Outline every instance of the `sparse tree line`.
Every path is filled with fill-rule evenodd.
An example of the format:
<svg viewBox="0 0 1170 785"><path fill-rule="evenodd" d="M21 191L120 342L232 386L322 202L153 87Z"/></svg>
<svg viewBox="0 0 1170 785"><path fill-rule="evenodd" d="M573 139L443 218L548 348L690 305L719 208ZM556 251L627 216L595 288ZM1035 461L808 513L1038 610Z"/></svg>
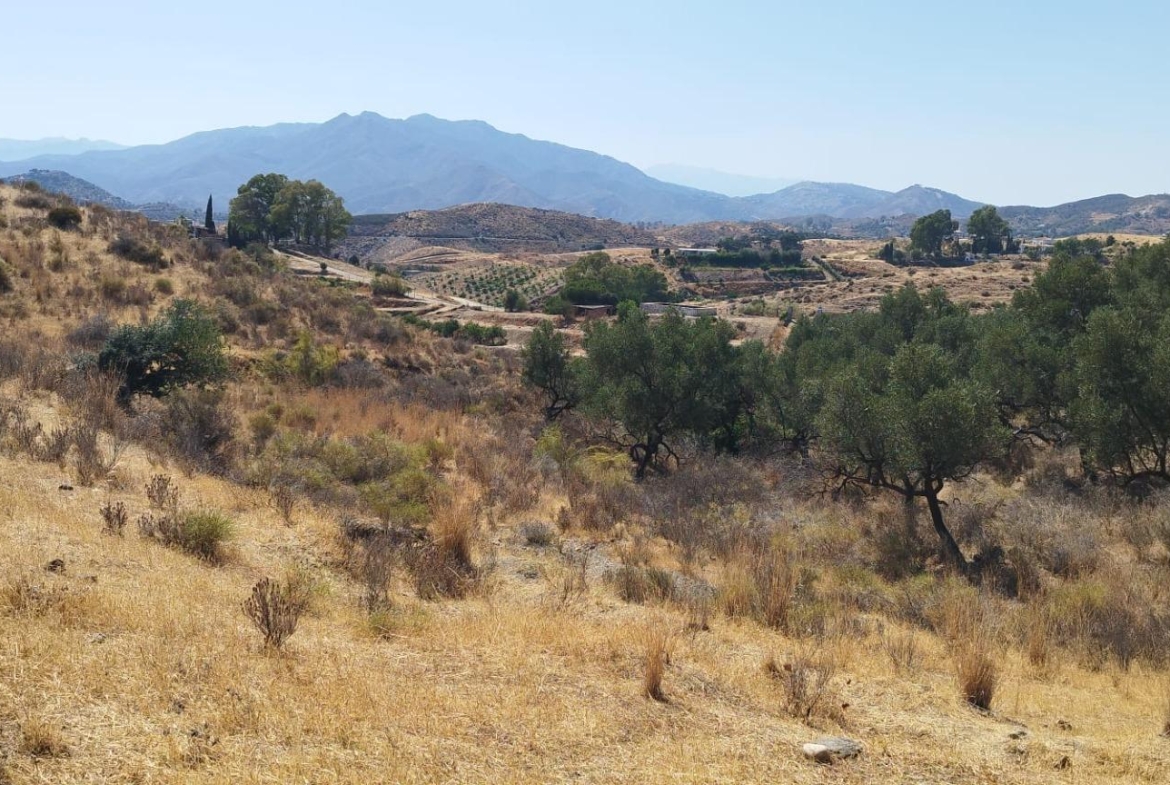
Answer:
<svg viewBox="0 0 1170 785"><path fill-rule="evenodd" d="M732 325L712 319L689 321L674 313L654 320L625 303L616 323L587 325L583 357L571 357L563 336L546 323L535 331L524 352L524 377L544 395L545 412L550 421L573 409L598 435L627 449L639 478L652 470L665 470L681 453L797 451L819 468L834 489L863 486L925 501L945 553L962 572L972 570L944 522L942 488L983 469L1013 476L1022 451L1054 446L1079 448L1085 480L1170 485L1170 242L1130 250L1108 267L1097 257L1060 249L1031 289L1019 291L1010 304L978 316L937 289L922 293L911 284L886 296L877 311L800 318L779 354L754 341L734 346Z"/></svg>
<svg viewBox="0 0 1170 785"><path fill-rule="evenodd" d="M238 188L238 195L231 200L227 234L228 242L234 247L241 247L250 242L278 243L288 240L322 249L325 253L329 253L334 242L344 237L353 219L341 198L317 180L291 180L283 174L257 174Z"/></svg>
<svg viewBox="0 0 1170 785"><path fill-rule="evenodd" d="M960 256L968 250L975 254L1015 253L1019 251L1019 243L1012 237L1010 226L998 213L994 206L986 205L973 212L967 223L967 232L970 238L970 244L957 243L954 236L959 228L959 222L953 219L950 210L943 209L917 219L913 225L910 234L910 250L912 257L917 259L926 258L938 260L948 257ZM880 258L890 263L902 261L892 242L883 247Z"/></svg>

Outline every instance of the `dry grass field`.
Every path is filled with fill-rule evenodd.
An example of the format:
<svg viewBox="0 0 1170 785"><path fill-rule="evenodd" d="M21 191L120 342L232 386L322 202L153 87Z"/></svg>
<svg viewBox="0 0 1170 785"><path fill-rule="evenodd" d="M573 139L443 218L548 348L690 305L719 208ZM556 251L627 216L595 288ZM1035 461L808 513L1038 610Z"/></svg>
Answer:
<svg viewBox="0 0 1170 785"><path fill-rule="evenodd" d="M929 523L884 499L831 500L816 493L816 477L788 459L704 461L685 451L678 472L635 485L620 453L577 447L572 431L546 430L513 356L438 337L373 311L360 285L289 274L266 258L211 254L132 218L87 210L81 228L58 232L12 188L1 188L0 254L12 285L0 301L0 625L0 783L872 783L1163 783L1170 762L1170 499L1138 504L1063 482L1068 455L1048 454L1012 486L983 475L948 495L948 513L965 548L996 541L1012 552L1014 593L949 579L937 562ZM233 376L220 397L181 393L121 410L106 379L82 372L73 358L100 345L109 323L142 323L185 294L213 309L227 336ZM829 733L862 742L862 756L826 767L804 759L800 745ZM120 235L156 244L167 261L159 270L120 258L109 249Z"/></svg>

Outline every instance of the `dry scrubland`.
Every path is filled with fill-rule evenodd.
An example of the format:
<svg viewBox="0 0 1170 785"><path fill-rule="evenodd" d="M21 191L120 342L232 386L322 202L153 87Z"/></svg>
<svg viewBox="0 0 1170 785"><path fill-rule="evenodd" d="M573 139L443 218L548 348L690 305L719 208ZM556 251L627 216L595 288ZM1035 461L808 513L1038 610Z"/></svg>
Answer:
<svg viewBox="0 0 1170 785"><path fill-rule="evenodd" d="M531 395L519 387L515 359L435 337L373 312L359 289L294 277L265 259L209 253L129 217L87 210L81 227L63 232L45 224L46 204L4 188L0 248L12 290L0 296L0 550L0 782L738 782L1163 783L1170 766L1170 604L1170 501L1137 503L1064 482L1065 455L1047 455L1013 488L986 477L962 485L948 512L965 549L1001 543L1016 567L999 589L971 587L936 570L930 524L883 500L830 501L815 495L816 477L786 461L685 460L680 472L633 485L623 456L580 448L573 431L544 431ZM69 356L99 347L110 324L150 319L181 294L209 303L229 336L233 373L224 393L179 393L119 410L110 379L72 369ZM827 731L863 741L863 757L827 768L801 759L798 745ZM244 606L263 578L271 578L269 640L297 615L300 623L281 645L268 645ZM120 235L160 249L166 267L121 260L109 248Z"/></svg>

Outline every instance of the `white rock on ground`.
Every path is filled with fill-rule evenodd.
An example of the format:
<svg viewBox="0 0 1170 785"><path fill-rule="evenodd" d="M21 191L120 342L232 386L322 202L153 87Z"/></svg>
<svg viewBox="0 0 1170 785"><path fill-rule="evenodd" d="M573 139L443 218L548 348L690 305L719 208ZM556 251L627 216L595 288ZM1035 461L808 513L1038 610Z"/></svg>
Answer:
<svg viewBox="0 0 1170 785"><path fill-rule="evenodd" d="M846 738L838 737L824 737L803 745L802 750L805 757L822 764L830 764L838 760L856 757L860 755L863 748L860 743Z"/></svg>

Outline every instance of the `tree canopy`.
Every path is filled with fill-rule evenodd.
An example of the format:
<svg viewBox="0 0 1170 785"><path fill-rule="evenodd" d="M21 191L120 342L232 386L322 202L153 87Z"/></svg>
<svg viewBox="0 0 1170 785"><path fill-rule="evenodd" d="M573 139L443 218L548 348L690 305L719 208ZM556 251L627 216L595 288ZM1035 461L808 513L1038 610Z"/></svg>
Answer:
<svg viewBox="0 0 1170 785"><path fill-rule="evenodd" d="M241 244L253 241L276 243L287 239L321 248L328 254L334 242L344 237L352 219L341 198L317 180L290 180L284 174L258 174L238 188L238 195L230 202L229 237Z"/></svg>
<svg viewBox="0 0 1170 785"><path fill-rule="evenodd" d="M919 251L929 257L941 257L944 243L950 241L958 227L958 223L953 220L950 210L943 209L917 219L912 227L910 236L912 249Z"/></svg>
<svg viewBox="0 0 1170 785"><path fill-rule="evenodd" d="M925 502L946 559L962 572L974 570L945 521L942 492L983 468L1010 471L1013 448L1076 447L1085 479L1127 485L1139 481L1170 486L1170 240L1143 247L1118 248L1108 266L1099 259L1100 249L1075 242L1062 245L1031 287L1016 292L1011 302L977 315L939 290L920 291L912 283L885 296L876 311L799 317L778 354L755 340L736 345L729 323L711 319L689 320L676 313L652 319L627 302L615 323L590 323L584 341L585 357L570 359L567 347L549 323L535 333L525 353L526 379L546 392L550 417L572 408L594 426L596 435L628 449L638 477L686 454L794 449L836 487L862 486Z"/></svg>
<svg viewBox="0 0 1170 785"><path fill-rule="evenodd" d="M629 266L614 263L610 256L604 252L594 252L582 256L565 271L565 285L560 295L573 304L582 305L615 304L625 301L641 302L666 300L671 297L665 276L651 265L645 264Z"/></svg>
<svg viewBox="0 0 1170 785"><path fill-rule="evenodd" d="M978 209L970 216L967 226L967 231L972 239L972 249L976 254L991 253L1002 253L1011 242L1011 233L1009 225L998 213L995 207L991 205L987 205Z"/></svg>

